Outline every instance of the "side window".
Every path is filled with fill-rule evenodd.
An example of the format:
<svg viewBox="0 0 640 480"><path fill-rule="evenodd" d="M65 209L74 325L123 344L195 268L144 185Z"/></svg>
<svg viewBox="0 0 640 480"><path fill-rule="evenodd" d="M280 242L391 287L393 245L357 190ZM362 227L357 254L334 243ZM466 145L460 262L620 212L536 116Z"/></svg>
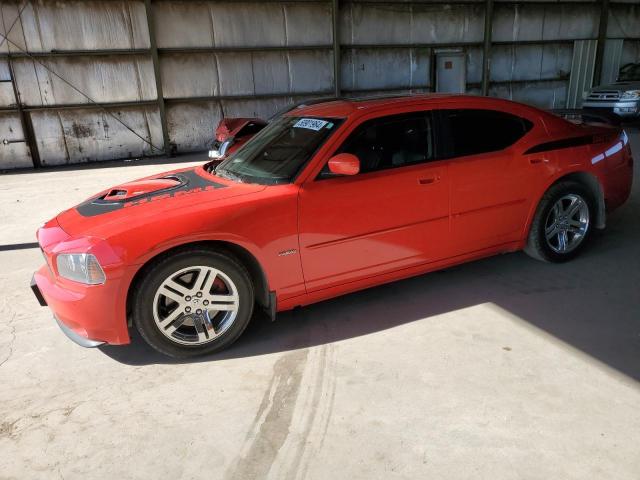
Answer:
<svg viewBox="0 0 640 480"><path fill-rule="evenodd" d="M431 113L419 112L415 113L396 115L373 119L365 122L354 130L336 153L350 153L356 155L360 160L361 168L360 172L365 173L411 165L425 162L434 159Z"/></svg>
<svg viewBox="0 0 640 480"><path fill-rule="evenodd" d="M477 154L502 150L512 145L525 135L533 126L530 121L504 112L476 109L461 109L457 110L444 110L440 113L445 117L449 126L449 150L448 155L453 157Z"/></svg>

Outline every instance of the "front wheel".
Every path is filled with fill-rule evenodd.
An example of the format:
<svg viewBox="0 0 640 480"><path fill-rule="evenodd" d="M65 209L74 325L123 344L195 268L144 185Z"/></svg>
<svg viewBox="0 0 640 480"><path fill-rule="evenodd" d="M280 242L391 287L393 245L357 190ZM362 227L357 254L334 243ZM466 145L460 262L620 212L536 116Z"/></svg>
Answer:
<svg viewBox="0 0 640 480"><path fill-rule="evenodd" d="M584 246L590 234L592 226L592 212L594 212L594 204L590 191L580 183L569 181L564 181L553 185L544 195L538 207L532 223L525 252L534 258L549 262L563 262L574 258Z"/></svg>
<svg viewBox="0 0 640 480"><path fill-rule="evenodd" d="M161 353L177 358L191 357L215 352L226 347L235 341L245 329L252 315L254 302L254 294L248 271L232 256L200 248L186 250L164 258L152 265L146 272L136 291L133 304L133 320L138 330L147 343Z"/></svg>

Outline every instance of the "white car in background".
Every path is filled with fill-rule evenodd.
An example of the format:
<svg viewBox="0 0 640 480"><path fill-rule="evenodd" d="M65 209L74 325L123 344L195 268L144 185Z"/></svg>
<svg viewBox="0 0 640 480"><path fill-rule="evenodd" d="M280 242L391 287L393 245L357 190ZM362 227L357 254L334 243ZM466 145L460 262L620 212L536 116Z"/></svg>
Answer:
<svg viewBox="0 0 640 480"><path fill-rule="evenodd" d="M623 66L620 70L618 79L615 83L594 87L589 93L583 102L582 109L596 110L603 113L611 113L616 115L626 121L631 121L640 119L640 63L633 63Z"/></svg>

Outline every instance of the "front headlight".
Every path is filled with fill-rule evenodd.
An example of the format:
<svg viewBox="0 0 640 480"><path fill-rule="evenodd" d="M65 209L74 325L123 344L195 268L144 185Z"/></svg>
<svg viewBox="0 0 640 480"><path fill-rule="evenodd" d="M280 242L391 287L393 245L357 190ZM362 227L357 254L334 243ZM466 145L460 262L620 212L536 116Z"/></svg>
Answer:
<svg viewBox="0 0 640 480"><path fill-rule="evenodd" d="M632 90L628 91L624 91L621 97L622 100L626 100L639 99L640 97L640 90Z"/></svg>
<svg viewBox="0 0 640 480"><path fill-rule="evenodd" d="M91 254L81 253L75 253L71 254L61 254L57 256L57 269L60 276L67 279L78 282L92 285L103 284L106 279L104 272L95 256Z"/></svg>

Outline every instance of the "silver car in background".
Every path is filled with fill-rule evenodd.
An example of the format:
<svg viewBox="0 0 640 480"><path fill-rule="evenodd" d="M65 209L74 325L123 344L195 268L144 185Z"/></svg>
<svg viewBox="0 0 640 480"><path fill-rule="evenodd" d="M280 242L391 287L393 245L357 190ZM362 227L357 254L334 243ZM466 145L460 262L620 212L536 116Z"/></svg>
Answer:
<svg viewBox="0 0 640 480"><path fill-rule="evenodd" d="M604 113L612 113L627 121L631 121L640 119L640 62L626 65L620 69L618 79L615 83L595 87L589 92L582 105L583 109L592 109L600 111Z"/></svg>

